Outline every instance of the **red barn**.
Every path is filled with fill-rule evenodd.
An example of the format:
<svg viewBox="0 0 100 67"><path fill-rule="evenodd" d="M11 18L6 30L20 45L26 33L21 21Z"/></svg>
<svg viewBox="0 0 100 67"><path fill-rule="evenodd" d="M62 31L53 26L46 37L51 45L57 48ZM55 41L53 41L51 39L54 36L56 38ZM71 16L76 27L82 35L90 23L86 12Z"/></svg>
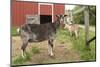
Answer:
<svg viewBox="0 0 100 67"><path fill-rule="evenodd" d="M11 9L12 7L11 11L12 17L11 16L12 20L12 25L15 26L19 26L23 24L24 22L25 24L26 19L26 15L37 15L35 14L40 15L51 15L52 17L52 22L56 19L55 15L57 15L64 14L65 8L64 4L58 4L44 3L32 2L20 1L12 0L12 2Z"/></svg>

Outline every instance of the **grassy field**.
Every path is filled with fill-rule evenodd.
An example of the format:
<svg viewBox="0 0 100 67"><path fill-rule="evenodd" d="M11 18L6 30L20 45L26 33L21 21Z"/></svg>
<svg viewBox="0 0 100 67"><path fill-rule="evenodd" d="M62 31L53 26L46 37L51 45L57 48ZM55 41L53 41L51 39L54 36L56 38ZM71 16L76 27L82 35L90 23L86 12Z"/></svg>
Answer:
<svg viewBox="0 0 100 67"><path fill-rule="evenodd" d="M58 50L56 51L55 52L55 53L58 55L54 56L58 58L53 58L53 59L49 57L46 57L47 55L46 53L46 56L44 54L47 52L42 52L44 49L45 47L45 51L47 50L46 45L44 47L43 45L39 46L38 45L34 46L29 46L32 48L28 48L29 52L28 50L26 58L23 59L21 56L20 54L19 56L20 52L18 55L18 53L20 49L18 43L19 44L21 44L16 41L18 39L14 40L16 43L13 47L15 47L11 49L16 52L15 53L12 57L12 64L22 64L29 63L33 63L33 60L37 60L36 61L38 60L37 64L38 63L52 63L50 62L55 63L57 63L61 61L62 63L62 61L67 62L72 62L76 60L81 61L92 61L96 60L95 49L95 45L96 47L95 41L91 42L90 45L91 50L87 50L85 43L85 31L84 29L80 29L80 31L79 38L77 39L73 36L74 37L70 36L69 37L69 32L65 30L61 29L58 29L56 40L56 44L55 42L56 45L59 44L57 45L59 46L55 46L55 50ZM16 28L14 28L13 30L12 28L12 33L13 37L16 37L18 35L16 31ZM92 38L95 34L95 32L90 31L89 33L89 37ZM80 56L76 58L72 58L76 55ZM64 54L58 54L56 53L60 53L58 52L62 53ZM60 49L61 48L62 48L63 46L64 50ZM69 45L70 43L71 45L71 46ZM17 46L17 44L18 45L18 49ZM62 55L61 56L61 57L58 56ZM20 41L19 39L18 41ZM45 44L44 42L43 44ZM63 55L65 56L62 56ZM65 60L62 60L63 59ZM47 61L44 61L45 60Z"/></svg>
<svg viewBox="0 0 100 67"><path fill-rule="evenodd" d="M88 61L97 59L96 58L96 57L95 53L96 55L95 51L96 43L95 45L95 40L90 43L90 49L92 50L88 50L85 44L85 30L81 28L80 30L79 37L77 40L75 37L73 37L69 36L69 32L64 30L59 29L61 30L59 30L57 35L58 35L57 39L60 41L67 43L67 42L71 42L73 44L74 48L73 49L77 50L77 51L80 55L81 56L81 60ZM95 32L89 31L89 36L90 40L94 35L95 37ZM60 36L59 37L59 35L60 35Z"/></svg>
<svg viewBox="0 0 100 67"><path fill-rule="evenodd" d="M40 49L39 49L36 47L32 47L31 51L28 53L27 51L26 56L24 59L22 56L19 56L13 59L12 64L21 64L25 63L25 62L30 60L33 54L37 54L40 53Z"/></svg>

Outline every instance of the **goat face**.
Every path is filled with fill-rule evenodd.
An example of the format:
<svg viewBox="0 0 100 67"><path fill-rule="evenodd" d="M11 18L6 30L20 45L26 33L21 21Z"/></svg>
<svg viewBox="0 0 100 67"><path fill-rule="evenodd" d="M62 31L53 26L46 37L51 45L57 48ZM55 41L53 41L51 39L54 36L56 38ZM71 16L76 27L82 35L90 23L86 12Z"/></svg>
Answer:
<svg viewBox="0 0 100 67"><path fill-rule="evenodd" d="M59 24L60 26L60 23L63 28L65 26L64 22L64 18L68 15L56 15L58 22L59 20Z"/></svg>

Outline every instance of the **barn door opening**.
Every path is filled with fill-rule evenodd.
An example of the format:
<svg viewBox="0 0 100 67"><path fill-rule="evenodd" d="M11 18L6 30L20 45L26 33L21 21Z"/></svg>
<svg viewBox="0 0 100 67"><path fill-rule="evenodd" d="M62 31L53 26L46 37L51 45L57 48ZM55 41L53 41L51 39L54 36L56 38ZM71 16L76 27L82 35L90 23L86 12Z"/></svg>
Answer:
<svg viewBox="0 0 100 67"><path fill-rule="evenodd" d="M40 24L51 23L52 23L52 15L40 15Z"/></svg>
<svg viewBox="0 0 100 67"><path fill-rule="evenodd" d="M53 4L43 3L39 3L39 7L38 8L39 12L38 13L40 16L40 24L48 23L52 23L53 21Z"/></svg>

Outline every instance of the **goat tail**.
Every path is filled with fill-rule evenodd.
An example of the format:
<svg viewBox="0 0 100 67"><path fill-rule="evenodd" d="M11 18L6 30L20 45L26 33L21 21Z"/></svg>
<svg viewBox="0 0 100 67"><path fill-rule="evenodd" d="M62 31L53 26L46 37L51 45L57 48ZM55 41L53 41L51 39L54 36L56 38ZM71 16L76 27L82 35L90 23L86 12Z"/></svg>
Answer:
<svg viewBox="0 0 100 67"><path fill-rule="evenodd" d="M17 32L19 35L20 31L20 28L17 28Z"/></svg>

